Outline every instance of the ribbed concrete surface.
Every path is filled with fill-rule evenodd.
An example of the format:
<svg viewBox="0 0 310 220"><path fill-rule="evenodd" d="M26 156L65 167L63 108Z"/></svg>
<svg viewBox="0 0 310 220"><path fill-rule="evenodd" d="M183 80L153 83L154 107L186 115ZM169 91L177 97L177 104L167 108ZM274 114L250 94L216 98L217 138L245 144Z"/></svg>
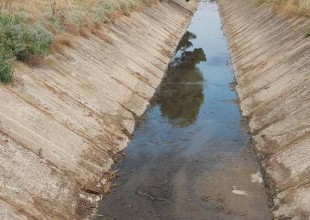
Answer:
<svg viewBox="0 0 310 220"><path fill-rule="evenodd" d="M71 219L75 216L81 189L100 190L105 180L103 174L110 169L113 162L112 156L125 147L134 128L134 117L143 114L156 88L159 84L175 47L186 28L196 5L196 1L173 0L120 19L104 30L98 30L99 34L84 38L74 38L74 48L66 48L63 55L52 55L38 67L32 68L20 63L16 64L14 75L16 81L10 86L0 85L0 218L7 216L10 219Z"/></svg>
<svg viewBox="0 0 310 220"><path fill-rule="evenodd" d="M237 91L239 95L243 114L249 118L249 124L254 136L257 152L263 168L266 172L267 182L270 186L270 192L274 203L272 208L275 219L310 219L310 38L305 38L304 32L310 25L310 18L287 18L274 12L264 5L256 7L251 0L219 0L224 26L224 30L227 36L238 86Z"/></svg>

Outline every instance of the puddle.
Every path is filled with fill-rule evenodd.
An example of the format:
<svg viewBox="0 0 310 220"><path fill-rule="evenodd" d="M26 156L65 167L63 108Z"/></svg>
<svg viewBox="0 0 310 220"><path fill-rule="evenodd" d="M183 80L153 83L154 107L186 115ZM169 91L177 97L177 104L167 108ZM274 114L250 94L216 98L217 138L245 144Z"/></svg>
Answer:
<svg viewBox="0 0 310 220"><path fill-rule="evenodd" d="M137 220L154 219L185 219L230 219L271 219L267 205L267 197L258 172L259 166L249 144L249 137L246 130L243 126L239 108L234 101L237 97L235 91L231 88L231 84L234 80L232 69L224 35L222 31L217 5L214 1L201 1L189 27L179 44L175 55L170 64L165 78L144 117L135 130L132 140L126 150L127 157L116 167L120 172L120 177L115 180L116 187L100 205L97 215L97 219Z"/></svg>

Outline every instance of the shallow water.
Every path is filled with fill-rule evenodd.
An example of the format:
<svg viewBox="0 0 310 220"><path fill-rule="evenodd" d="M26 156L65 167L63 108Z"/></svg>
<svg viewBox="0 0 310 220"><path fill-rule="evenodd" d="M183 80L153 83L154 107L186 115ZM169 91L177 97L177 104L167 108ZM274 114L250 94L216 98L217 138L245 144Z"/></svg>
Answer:
<svg viewBox="0 0 310 220"><path fill-rule="evenodd" d="M239 108L235 101L237 97L231 85L234 80L225 38L221 29L221 23L216 3L207 1L201 1L189 27L179 44L177 51L169 66L167 74L149 108L136 128L133 138L126 151L127 157L115 168L120 170L120 177L115 180L116 187L100 205L97 215L97 219L132 219L136 220L143 219L185 219L202 219L270 219L265 189L262 182L258 164L250 146L247 131L243 126Z"/></svg>

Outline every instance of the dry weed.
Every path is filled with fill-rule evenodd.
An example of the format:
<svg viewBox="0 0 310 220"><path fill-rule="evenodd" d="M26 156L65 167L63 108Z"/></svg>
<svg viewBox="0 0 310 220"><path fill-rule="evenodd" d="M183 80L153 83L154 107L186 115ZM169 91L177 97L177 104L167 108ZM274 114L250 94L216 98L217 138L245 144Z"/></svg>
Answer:
<svg viewBox="0 0 310 220"><path fill-rule="evenodd" d="M1 13L2 9L6 9L10 8L14 0L2 0L0 3L0 11Z"/></svg>
<svg viewBox="0 0 310 220"><path fill-rule="evenodd" d="M257 5L263 4L264 3L271 4L274 8L277 11L291 17L292 16L297 16L295 15L302 16L306 16L310 17L310 0L254 0Z"/></svg>
<svg viewBox="0 0 310 220"><path fill-rule="evenodd" d="M64 48L64 46L71 47L72 47L72 36L70 34L66 33L63 33L55 35L53 43L51 46L51 50L54 52L62 53Z"/></svg>

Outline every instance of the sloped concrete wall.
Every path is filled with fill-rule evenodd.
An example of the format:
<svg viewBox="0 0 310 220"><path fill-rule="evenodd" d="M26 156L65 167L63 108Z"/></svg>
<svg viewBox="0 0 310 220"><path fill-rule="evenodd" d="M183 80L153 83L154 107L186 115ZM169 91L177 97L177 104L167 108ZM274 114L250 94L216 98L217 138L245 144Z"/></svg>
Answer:
<svg viewBox="0 0 310 220"><path fill-rule="evenodd" d="M101 190L106 181L104 173L108 171L113 163L113 155L125 147L135 126L135 116L139 116L143 113L161 80L171 56L180 38L184 32L196 7L197 1L171 0L143 11L134 13L129 17L120 18L111 26L98 30L97 35L92 35L88 38L78 37L74 39L74 47L65 49L64 53L51 55L37 67L30 67L20 63L16 63L14 75L15 79L13 84L8 86L0 85L0 216L10 219L73 219L79 211L80 194L83 190L95 192Z"/></svg>
<svg viewBox="0 0 310 220"><path fill-rule="evenodd" d="M266 173L267 181L273 201L272 209L275 219L310 219L310 213L310 38L305 38L305 29L310 26L310 18L298 17L288 18L274 12L264 4L256 8L252 0L218 0L220 5L224 28L228 41L237 83L237 90L243 115L249 118L249 125L256 143L256 148L258 156Z"/></svg>

